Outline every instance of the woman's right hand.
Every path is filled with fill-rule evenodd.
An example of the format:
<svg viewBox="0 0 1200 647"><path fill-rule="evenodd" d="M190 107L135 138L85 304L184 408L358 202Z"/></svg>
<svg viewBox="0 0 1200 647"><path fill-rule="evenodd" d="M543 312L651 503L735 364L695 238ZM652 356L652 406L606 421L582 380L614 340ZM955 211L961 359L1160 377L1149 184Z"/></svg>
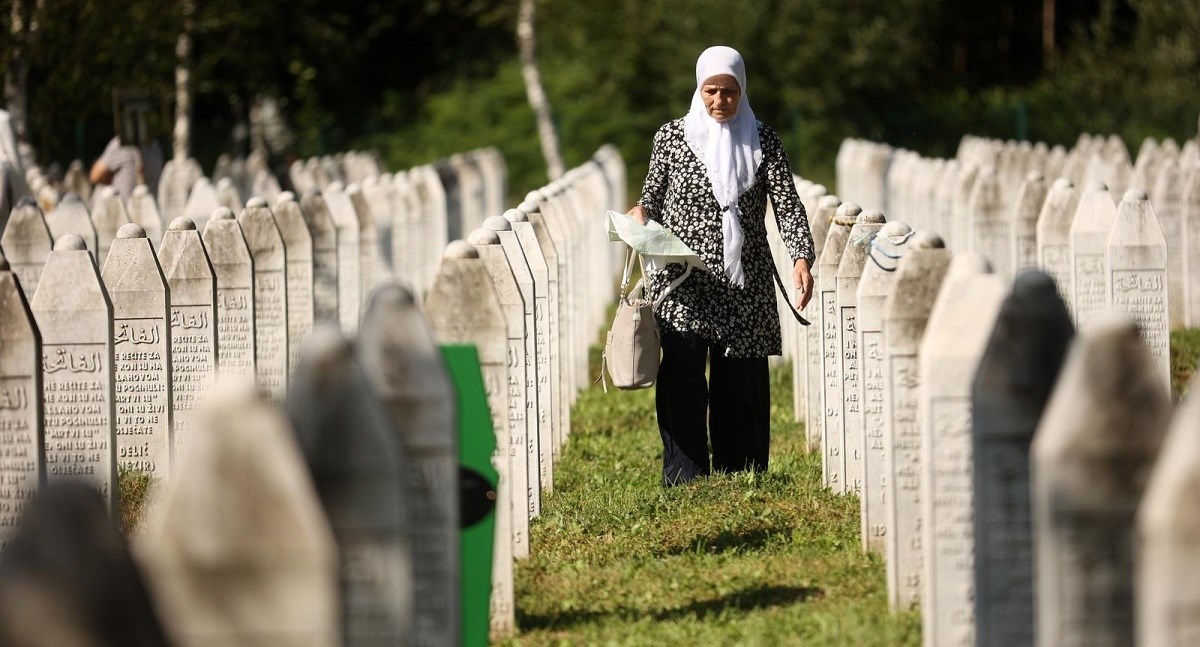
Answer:
<svg viewBox="0 0 1200 647"><path fill-rule="evenodd" d="M635 205L625 214L636 220L643 225L647 225L648 217L645 208L640 205Z"/></svg>

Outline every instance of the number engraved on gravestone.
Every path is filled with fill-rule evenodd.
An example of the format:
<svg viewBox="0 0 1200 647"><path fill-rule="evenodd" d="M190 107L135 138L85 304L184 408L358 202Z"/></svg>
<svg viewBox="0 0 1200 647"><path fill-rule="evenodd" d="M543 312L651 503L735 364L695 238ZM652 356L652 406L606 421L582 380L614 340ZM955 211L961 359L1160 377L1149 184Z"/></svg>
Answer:
<svg viewBox="0 0 1200 647"><path fill-rule="evenodd" d="M863 331L862 336L861 360L863 403L863 432L865 437L864 474L865 495L872 496L866 508L867 514L866 522L868 530L872 537L886 537L886 525L882 513L887 501L887 476L884 472L885 454L883 429L884 425L884 381L883 333L879 331ZM881 548L883 544L875 544Z"/></svg>
<svg viewBox="0 0 1200 647"><path fill-rule="evenodd" d="M174 420L174 441L177 446L185 440L193 425L192 414L200 405L204 394L212 384L214 367L212 359L213 324L211 320L211 307L200 305L172 306L171 329L172 353L171 357L172 395L176 416Z"/></svg>
<svg viewBox="0 0 1200 647"><path fill-rule="evenodd" d="M218 366L223 376L234 376L253 377L254 352L253 335L253 296L250 288L218 288L217 300L218 322Z"/></svg>
<svg viewBox="0 0 1200 647"><path fill-rule="evenodd" d="M284 288L285 284L283 270L261 270L255 272L255 309L256 313L255 330L256 342L255 353L259 386L274 394L283 394L287 381L286 361L287 333Z"/></svg>
<svg viewBox="0 0 1200 647"><path fill-rule="evenodd" d="M336 321L338 316L337 307L338 288L337 283L337 249L320 250L313 248L313 287L314 315L315 319L323 321Z"/></svg>
<svg viewBox="0 0 1200 647"><path fill-rule="evenodd" d="M121 318L114 321L114 397L116 412L117 458L120 466L159 476L169 466L170 446L168 427L168 415L166 357L167 339L162 329L162 318Z"/></svg>
<svg viewBox="0 0 1200 647"><path fill-rule="evenodd" d="M1169 353L1169 334L1167 313L1167 297L1163 270L1113 270L1112 275L1112 304L1114 308L1129 313L1138 324L1139 334L1150 349L1155 358L1166 358Z"/></svg>
<svg viewBox="0 0 1200 647"><path fill-rule="evenodd" d="M936 644L974 644L974 571L972 493L971 401L968 397L934 398L931 404L930 415L934 438L931 493L934 515L929 521L934 540L933 589L937 598L935 605Z"/></svg>
<svg viewBox="0 0 1200 647"><path fill-rule="evenodd" d="M26 506L37 490L39 484L38 451L35 425L36 407L33 376L8 375L0 377L0 551L6 548L8 539L20 524Z"/></svg>
<svg viewBox="0 0 1200 647"><path fill-rule="evenodd" d="M1074 285L1076 309L1075 315L1081 329L1086 329L1093 315L1107 308L1107 298L1104 272L1105 268L1105 256L1098 254L1081 254L1075 256L1075 281Z"/></svg>
<svg viewBox="0 0 1200 647"><path fill-rule="evenodd" d="M95 485L106 500L110 495L109 487L114 475L109 473L109 462L112 450L110 444L110 386L107 375L107 345L103 343L80 343L76 344L48 344L43 347L44 434L48 481L81 477Z"/></svg>
<svg viewBox="0 0 1200 647"><path fill-rule="evenodd" d="M989 583L989 621L986 626L989 637L985 644L999 645L1034 644L1034 624L1029 621L1033 613L1033 556L1031 548L1030 472L1028 451L1014 445L993 441L984 445L984 455L974 463L983 469L980 481L987 484L986 491L975 493L978 504L976 513L981 514L986 533L975 538L978 555L991 561L987 568Z"/></svg>
<svg viewBox="0 0 1200 647"><path fill-rule="evenodd" d="M841 336L842 410L844 455L846 460L846 469L844 480L848 492L862 493L862 436L863 432L859 396L859 359L856 322L857 310L856 306L842 306L840 332Z"/></svg>
<svg viewBox="0 0 1200 647"><path fill-rule="evenodd" d="M821 301L824 314L822 318L822 360L824 381L823 388L823 404L825 421L823 442L828 485L836 491L841 490L843 465L841 442L840 436L842 427L838 424L841 407L841 385L838 341L839 327L836 305L836 291L827 290L821 292Z"/></svg>
<svg viewBox="0 0 1200 647"><path fill-rule="evenodd" d="M896 576L901 607L906 607L919 598L923 565L921 542L922 524L920 489L921 436L918 424L918 390L920 383L917 357L913 355L891 355L889 364L892 383L892 470L891 479L896 524L893 531L896 559Z"/></svg>

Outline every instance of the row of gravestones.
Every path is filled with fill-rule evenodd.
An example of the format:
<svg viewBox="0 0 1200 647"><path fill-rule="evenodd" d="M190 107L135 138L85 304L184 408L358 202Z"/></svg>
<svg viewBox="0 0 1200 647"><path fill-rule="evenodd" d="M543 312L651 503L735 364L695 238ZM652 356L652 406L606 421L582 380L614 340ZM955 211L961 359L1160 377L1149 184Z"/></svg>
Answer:
<svg viewBox="0 0 1200 647"><path fill-rule="evenodd" d="M344 301L356 301L362 283L340 280L364 268L358 248L344 255L340 244L327 245L333 263L322 266L322 232L339 233L330 217L337 190L327 190L324 195L311 193L300 203L285 193L271 206L254 197L236 220L229 209L218 208L200 235L190 218L177 218L156 247L137 224L120 227L98 272L95 257L81 237L67 232L39 265L22 269L35 283L31 313L21 314L23 277L12 276L11 324L0 327L43 340L45 357L40 367L6 367L1 375L15 378L11 399L26 417L18 453L36 468L7 477L21 484L8 492L9 528L40 481L89 474L112 506L116 463L125 464L165 479L174 471L171 460L174 448L187 446L193 412L215 374L223 381L255 381L276 399L298 362L297 352L314 319L338 321ZM445 341L463 337L455 326L498 325L513 337L500 361L525 367L524 379L500 382L504 408L493 409L510 433L496 458L503 473L501 519L514 521L502 527L496 552L509 551L497 564L493 619L498 632L512 628L511 558L528 554L528 519L540 511L540 490L551 486L553 456L561 449L575 393L586 384L586 348L612 294L612 254L603 231L588 218L613 205L624 164L608 146L589 163L528 197L522 208L534 216L489 219L491 235L476 230L473 240L485 235L497 282L505 276L498 263L512 262L507 281L492 288L505 299L506 315L519 314L521 328L504 329L515 323L470 307L438 336ZM49 245L48 225L36 204L26 200L13 215L3 249L30 250L16 232L34 232ZM44 424L45 452L39 456L38 427ZM577 287L558 296L558 282Z"/></svg>
<svg viewBox="0 0 1200 647"><path fill-rule="evenodd" d="M1167 244L1169 312L1171 328L1200 323L1200 203L1200 143L1194 138L1180 147L1172 140L1144 140L1134 164L1119 137L1100 138L1085 136L1071 149L965 137L955 160L924 158L915 153L868 142L847 139L838 156L839 182L844 199L877 207L917 228L944 231L950 246L984 253L1003 277L1022 267L1041 263L1064 287L1064 295L1073 309L1080 307L1074 290L1080 287L1085 310L1098 302L1095 286L1074 285L1069 247L1082 233L1075 224L1090 226L1093 240L1104 243L1103 222L1075 223L1073 205L1058 219L1041 219L1046 196L1067 181L1076 189L1075 200L1090 187L1103 182L1115 202L1133 188L1150 196Z"/></svg>
<svg viewBox="0 0 1200 647"><path fill-rule="evenodd" d="M986 539L999 542L999 553L1022 548L992 535L1014 532L1006 523L992 524L995 511L972 510L972 492L982 473L971 466L971 380L1008 280L992 274L986 257L971 253L959 254L960 274L988 272L988 279L958 286L946 276L951 256L937 236L896 221L884 224L881 213L842 203L819 186L802 181L797 186L810 215L819 250L815 295L808 311L814 326L792 332L797 417L806 419L810 446L821 451L826 484L838 491L854 491L860 495L864 548L887 554L890 599L895 607L907 608L921 598L925 611L927 644L958 644L974 635L971 576L998 578L1012 564L972 562L972 523L987 520ZM1086 224L1098 213L1110 222L1098 247L1110 272L1098 268L1103 300L1134 315L1160 389L1166 389L1166 246L1147 197L1134 189L1117 209L1101 184L1095 183L1071 210L1067 197L1044 201L1042 209L1067 211ZM989 476L1012 479L1011 469L1025 463L1008 455L1002 469L985 460ZM1011 618L983 624L998 636L1010 630ZM1085 332L1102 326L1103 318L1090 314L1080 319ZM1024 597L1006 582L999 595L1006 602ZM1012 611L992 598L987 612L1003 615ZM1054 189L1067 192L1073 187L1061 180ZM1046 331L1033 326L1024 334L1043 335ZM1014 624L1031 628L1031 615ZM960 296L970 303L950 306ZM979 424L1004 424L985 418Z"/></svg>
<svg viewBox="0 0 1200 647"><path fill-rule="evenodd" d="M518 208L488 218L464 240L452 241L446 249L425 306L436 336L443 341L473 344L478 348L498 441L494 464L500 476L491 612L492 632L498 636L513 630L515 623L512 562L531 555L529 523L541 513L540 493L553 488L554 466L570 433L570 409L579 391L588 384L587 350L614 294L614 247L597 217L615 206L613 188L621 178L620 159L606 149L590 162L540 190L530 193Z"/></svg>
<svg viewBox="0 0 1200 647"><path fill-rule="evenodd" d="M889 598L895 610L921 606L926 645L1135 644L1156 645L1192 645L1200 619L1195 613L1200 545L1195 540L1195 515L1185 503L1199 477L1200 407L1191 402L1181 409L1161 453L1171 415L1168 389L1159 361L1129 313L1107 312L1082 333L1067 359L1075 328L1052 277L1038 269L1023 269L1011 286L977 253L952 254L936 236L851 205L838 206L820 258L813 327L825 341L810 369L821 395L807 402L819 414L808 420L811 446L822 451L827 485L860 494L863 548L886 556ZM828 258L842 248L836 264ZM848 276L857 265L862 276Z"/></svg>
<svg viewBox="0 0 1200 647"><path fill-rule="evenodd" d="M73 347L60 369L55 355L63 346L44 337L40 350L37 328L4 320L2 462L5 489L39 489L31 505L7 497L5 511L21 513L21 524L7 533L0 561L0 643L32 645L94 644L203 646L215 644L336 646L485 644L487 614L460 612L471 589L488 591L488 578L460 572L460 514L458 461L477 445L489 452L494 441L475 349L437 346L412 294L390 280L373 291L356 340L346 339L334 322L321 322L305 340L283 406L249 383L234 381L215 388L198 408L186 443L176 448L173 477L158 487L136 535L132 562L110 517L112 504L77 479L57 476L46 452L47 485L24 477L41 464L27 446L36 420L21 414L45 406L47 443L87 441L90 451L105 452L104 437L74 433L54 440L50 416L69 416L79 422L113 416L97 398L65 397L86 388L69 384L104 381L104 352ZM68 238L54 253L54 264L90 265L90 253ZM10 272L0 272L0 303L21 305L19 283ZM75 317L75 326L111 330L97 311L90 322L65 309L53 316ZM39 377L17 375L43 352L52 352ZM47 321L38 293L32 305L38 325ZM44 286L56 280L58 267L50 267ZM46 390L43 405L34 391L40 381ZM95 267L75 267L80 280ZM129 296L112 292L113 306Z"/></svg>

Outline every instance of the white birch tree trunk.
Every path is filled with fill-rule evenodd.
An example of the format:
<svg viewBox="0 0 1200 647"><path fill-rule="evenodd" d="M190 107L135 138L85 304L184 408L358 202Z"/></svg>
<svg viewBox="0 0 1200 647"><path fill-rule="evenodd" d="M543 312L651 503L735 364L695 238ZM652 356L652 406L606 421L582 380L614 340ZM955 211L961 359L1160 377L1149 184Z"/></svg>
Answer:
<svg viewBox="0 0 1200 647"><path fill-rule="evenodd" d="M177 63L175 71L175 85L176 95L175 122L173 130L173 158L181 164L189 155L190 133L190 110L191 106L190 75L191 34L193 27L193 18L195 10L195 0L179 0L183 19L183 27L177 39L176 48Z"/></svg>
<svg viewBox="0 0 1200 647"><path fill-rule="evenodd" d="M550 180L556 180L564 174L565 169L557 134L553 123L550 105L542 85L536 59L536 45L534 25L535 0L521 0L520 6L517 32L524 82L529 102L534 112L543 155Z"/></svg>

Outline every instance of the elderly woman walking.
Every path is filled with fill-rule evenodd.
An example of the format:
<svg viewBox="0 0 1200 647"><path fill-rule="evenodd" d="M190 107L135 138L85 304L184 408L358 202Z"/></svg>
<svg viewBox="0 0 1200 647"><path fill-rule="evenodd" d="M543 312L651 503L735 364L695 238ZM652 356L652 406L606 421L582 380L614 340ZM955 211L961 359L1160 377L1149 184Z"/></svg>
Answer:
<svg viewBox="0 0 1200 647"><path fill-rule="evenodd" d="M662 359L656 387L656 410L663 447L663 483L669 487L715 471L766 470L768 462L770 431L770 401L767 356L781 354L781 337L775 299L774 268L765 229L766 203L769 195L785 245L794 263L793 278L799 292L797 306L803 308L813 293L810 267L815 255L805 211L796 193L788 161L776 131L757 121L749 104L744 60L734 48L716 46L703 51L696 64L696 89L688 114L663 125L654 137L652 156L640 201L628 214L642 222L655 219L680 238L705 261L712 272L694 272L668 294L656 314L662 334ZM648 298L657 298L684 270L678 263L649 275Z"/></svg>

